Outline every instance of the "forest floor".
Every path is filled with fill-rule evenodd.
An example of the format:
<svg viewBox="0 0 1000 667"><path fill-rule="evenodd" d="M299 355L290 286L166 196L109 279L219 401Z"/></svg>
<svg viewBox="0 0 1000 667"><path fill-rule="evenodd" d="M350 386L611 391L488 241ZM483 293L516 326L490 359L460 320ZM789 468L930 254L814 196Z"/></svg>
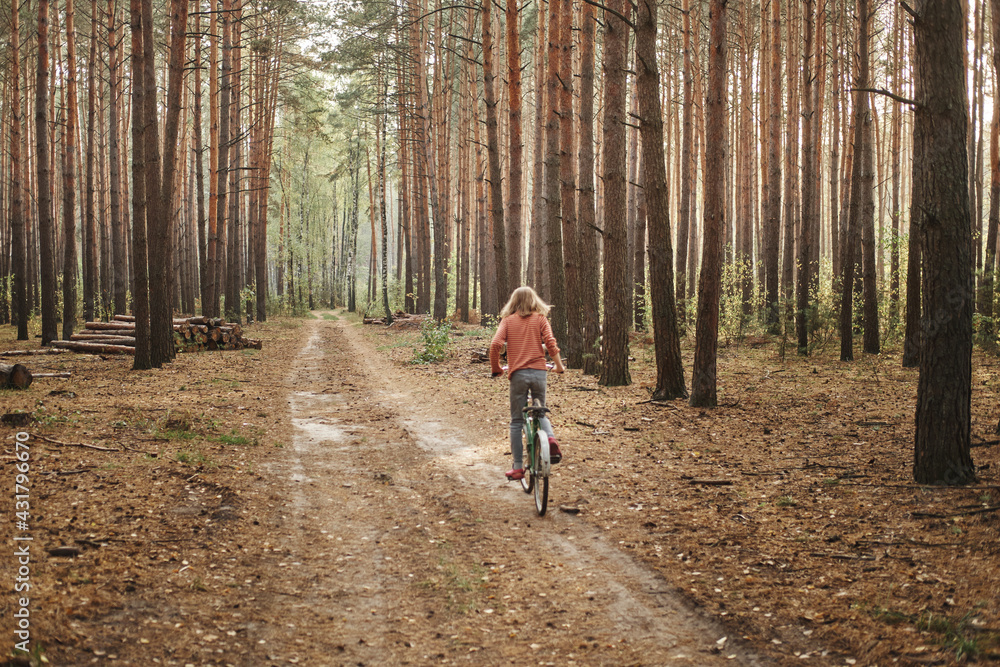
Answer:
<svg viewBox="0 0 1000 667"><path fill-rule="evenodd" d="M902 369L892 352L843 365L822 346L811 357L781 356L779 342L754 339L723 344L719 359L720 408L709 410L647 402L654 379L652 342L634 338L631 387L607 388L577 371L549 376L549 404L564 456L551 481L549 514L539 519L529 496L502 479L510 464L507 440L507 383L470 359L489 345L489 331L461 324L451 333L445 362L423 365L411 363L422 344L419 330L362 325L343 313L318 312L309 320L280 319L248 328L265 349L181 355L163 369L133 373L130 358L68 355L11 358L38 372L72 371L69 379L38 378L27 391L0 390L0 414L31 412L27 426L0 425L0 487L14 488L15 433L28 432L30 517L15 528L13 492L2 525L0 635L12 664L30 664L14 648L15 615L26 595L33 661L52 664L273 665L409 664L754 665L918 665L1000 661L1000 437L995 434L1000 361L976 354L973 389L973 456L981 481L973 488L927 488L910 482L916 371ZM11 593L19 566L12 552L30 535L30 591ZM2 327L0 350L38 346L14 341L11 327ZM52 555L55 547L74 547L78 555Z"/></svg>

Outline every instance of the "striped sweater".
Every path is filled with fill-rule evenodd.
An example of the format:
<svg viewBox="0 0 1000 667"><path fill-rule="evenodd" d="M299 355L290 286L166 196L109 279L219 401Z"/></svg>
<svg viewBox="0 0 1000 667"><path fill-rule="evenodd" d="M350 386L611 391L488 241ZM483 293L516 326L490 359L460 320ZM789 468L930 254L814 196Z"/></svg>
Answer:
<svg viewBox="0 0 1000 667"><path fill-rule="evenodd" d="M528 368L533 369L546 370L545 352L554 358L559 354L559 349L550 325L545 316L539 313L534 313L526 317L515 314L503 318L492 340L490 348L490 357L491 369L494 376L501 374L500 354L506 342L509 375L520 369Z"/></svg>

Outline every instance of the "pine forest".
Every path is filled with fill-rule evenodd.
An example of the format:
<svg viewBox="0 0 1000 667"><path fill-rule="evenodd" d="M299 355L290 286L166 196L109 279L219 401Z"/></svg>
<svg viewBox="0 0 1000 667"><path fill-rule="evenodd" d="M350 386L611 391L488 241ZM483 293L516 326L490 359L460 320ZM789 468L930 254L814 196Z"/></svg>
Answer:
<svg viewBox="0 0 1000 667"><path fill-rule="evenodd" d="M544 300L573 392L641 391L641 408L705 419L745 407L748 396L719 379L744 352L767 354L737 373L770 380L793 364L811 368L796 395L817 405L799 425L821 433L830 410L829 377L868 377L873 407L891 373L903 373L901 408L855 419L856 424L906 423L902 479L907 488L976 488L987 468L973 449L997 444L980 435L1000 433L995 406L980 410L973 393L993 381L1000 347L1000 290L996 289L1000 219L1000 0L485 0L7 0L0 9L0 333L30 354L66 351L129 355L121 387L173 376L180 352L225 349L239 364L289 362L282 376L302 378L324 359L348 375L355 361L308 352L330 341L317 333L293 362L268 342L305 318L348 316L368 325L420 327L425 342L481 335L472 359L483 362L510 293L527 284ZM203 406L182 419L170 406L146 418L150 443L213 422ZM602 420L573 410L574 394L557 405L563 420L602 435ZM219 390L237 396L261 380L237 380L214 365ZM352 654L373 664L398 664L399 653ZM630 425L626 399L614 399L630 434L661 418ZM729 483L691 473L684 481L710 490ZM591 658L590 664L626 664L625 653ZM18 386L14 370L0 363L0 385ZM759 429L737 412L729 421L770 436L773 426ZM995 535L997 506L987 493L983 505ZM137 415L117 415L106 423L134 425ZM292 392L289 404L301 412L305 394ZM379 354L391 358L395 344L384 340ZM864 446L864 433L842 436Z"/></svg>

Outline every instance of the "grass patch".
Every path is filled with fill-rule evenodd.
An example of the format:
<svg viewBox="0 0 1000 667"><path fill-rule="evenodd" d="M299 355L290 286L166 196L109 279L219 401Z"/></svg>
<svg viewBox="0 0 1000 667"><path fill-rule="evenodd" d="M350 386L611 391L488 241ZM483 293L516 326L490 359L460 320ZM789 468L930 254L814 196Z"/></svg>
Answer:
<svg viewBox="0 0 1000 667"><path fill-rule="evenodd" d="M175 457L178 462L188 465L209 466L214 466L217 464L208 458L199 450L181 450L176 453Z"/></svg>
<svg viewBox="0 0 1000 667"><path fill-rule="evenodd" d="M954 651L956 660L974 660L987 653L1000 644L1000 633L983 628L976 627L977 620L970 611L960 618L944 614L925 611L917 615L876 606L867 610L868 616L887 625L912 624L917 630L934 635L934 641L945 650Z"/></svg>
<svg viewBox="0 0 1000 667"><path fill-rule="evenodd" d="M224 434L213 438L214 441L226 445L255 446L259 443L256 438L252 439L245 436L241 435L234 429L228 434Z"/></svg>
<svg viewBox="0 0 1000 667"><path fill-rule="evenodd" d="M332 321L338 321L339 319L337 316L331 313L323 313L322 318L323 320Z"/></svg>
<svg viewBox="0 0 1000 667"><path fill-rule="evenodd" d="M797 501L791 496L783 496L778 498L775 504L779 507L792 507L797 505Z"/></svg>

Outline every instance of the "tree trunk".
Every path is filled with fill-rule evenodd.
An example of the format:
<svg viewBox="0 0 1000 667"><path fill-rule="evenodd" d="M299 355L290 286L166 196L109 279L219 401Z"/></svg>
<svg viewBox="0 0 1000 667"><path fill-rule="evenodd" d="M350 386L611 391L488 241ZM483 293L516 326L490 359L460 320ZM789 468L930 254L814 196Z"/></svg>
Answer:
<svg viewBox="0 0 1000 667"><path fill-rule="evenodd" d="M37 14L37 59L35 101L36 178L38 218L38 246L40 250L42 325L42 346L48 346L57 336L56 271L55 244L55 226L53 214L51 159L49 138L49 0L39 0Z"/></svg>
<svg viewBox="0 0 1000 667"><path fill-rule="evenodd" d="M231 61L232 42L231 33L232 0L222 0L222 10L219 14L222 46L221 63L221 70L217 77L217 85L218 103L214 105L218 120L218 134L214 136L216 148L215 191L215 228L213 233L211 217L209 221L209 264L211 291L211 302L207 313L214 317L220 314L220 300L223 284L222 277L225 253L225 234L228 207L227 190L231 146L230 135L231 75L232 66Z"/></svg>
<svg viewBox="0 0 1000 667"><path fill-rule="evenodd" d="M84 317L88 320L94 319L99 288L98 237L97 218L95 208L96 186L95 163L95 146L97 130L97 53L98 13L97 0L91 0L91 29L88 65L88 108L86 162L85 223L83 243L84 273L83 299L84 305Z"/></svg>
<svg viewBox="0 0 1000 667"><path fill-rule="evenodd" d="M149 291L147 255L147 215L148 203L144 176L145 160L145 145L143 134L145 95L143 60L142 0L130 0L132 100L131 118L132 122L132 256L133 276L132 291L136 341L133 370L151 369L149 315Z"/></svg>
<svg viewBox="0 0 1000 667"><path fill-rule="evenodd" d="M650 290L657 371L657 383L653 393L655 401L687 397L676 317L673 266L673 251L671 243L669 212L669 192L665 165L663 127L656 48L657 18L657 6L655 0L641 0L638 5L636 28L636 47L637 87L640 109L640 128L642 132L643 161L645 177L643 182L649 229Z"/></svg>
<svg viewBox="0 0 1000 667"><path fill-rule="evenodd" d="M24 199L25 191L22 181L22 127L21 104L17 96L13 96L9 112L11 117L10 149L11 189L10 215L13 282L13 320L17 330L17 340L28 340L28 322L30 310L27 292L28 283L26 229L30 216L25 215ZM11 56L10 77L15 89L19 84L20 54L19 46L20 42L19 12L11 12L10 50ZM24 154L23 164L27 162L27 154Z"/></svg>
<svg viewBox="0 0 1000 667"><path fill-rule="evenodd" d="M891 108L891 167L892 173L891 196L891 205L892 227L890 243L889 309L890 329L894 330L898 324L900 279L900 261L899 248L901 209L900 193L901 177L901 156L902 112L900 101L893 100ZM892 91L899 94L901 61L900 54L902 47L902 10L896 5L893 11Z"/></svg>
<svg viewBox="0 0 1000 667"><path fill-rule="evenodd" d="M814 205L816 192L815 155L816 148L813 142L813 127L812 116L817 111L813 108L814 98L813 92L814 80L811 65L813 54L815 0L806 0L805 5L802 80L803 82L802 160L801 202L796 289L796 328L799 354L809 354L809 334L813 328L811 320L811 296L814 286L812 280L813 273L811 260L817 222L815 215L817 209Z"/></svg>
<svg viewBox="0 0 1000 667"><path fill-rule="evenodd" d="M966 72L962 60L966 42L962 2L924 2L914 24L916 52L915 66L916 82L915 98L921 102L915 109L914 142L914 165L920 165L917 175L922 193L922 205L915 224L924 260L922 336L916 414L914 478L917 483L960 485L975 480L975 469L970 455L971 425L971 379L973 288L966 134L968 121Z"/></svg>
<svg viewBox="0 0 1000 667"><path fill-rule="evenodd" d="M996 251L1000 213L1000 104L993 104L993 115L991 125L990 160L990 203L981 294L981 309L984 316L984 338L993 341L997 327L993 321L996 266ZM991 0L991 31L993 54L994 91L1000 88L997 83L1000 79L1000 0Z"/></svg>
<svg viewBox="0 0 1000 667"><path fill-rule="evenodd" d="M545 265L542 259L543 252L542 233L547 217L545 210L546 202L544 132L547 108L545 99L546 73L546 12L540 8L537 14L537 25L534 48L535 78L534 104L535 108L534 145L534 158L532 188L532 197L533 205L529 233L527 277L526 283L532 286L539 294L546 295L548 290L544 284L542 269ZM583 41L587 37L581 36L581 53L583 48ZM594 76L591 70L591 81Z"/></svg>
<svg viewBox="0 0 1000 667"><path fill-rule="evenodd" d="M604 320L602 341L603 357L599 384L607 386L619 386L631 384L628 363L628 332L630 328L630 306L623 285L628 278L626 271L627 232L626 135L625 127L627 50L629 25L620 19L630 14L630 6L622 0L611 0L605 13L604 66L605 100L603 136L604 228L605 265L603 282Z"/></svg>
<svg viewBox="0 0 1000 667"><path fill-rule="evenodd" d="M793 301L794 290L795 243L797 231L799 167L798 155L799 149L799 107L800 103L798 81L798 52L801 33L798 20L798 2L790 1L788 5L787 28L787 97L786 136L784 150L785 171L784 180L783 242L781 292L785 306L785 322L790 324L795 308Z"/></svg>
<svg viewBox="0 0 1000 667"><path fill-rule="evenodd" d="M382 302L386 324L391 324L393 320L389 302L388 289L388 227L386 210L387 206L386 187L386 143L385 120L383 116L377 119L376 136L379 152L377 160L378 204L380 221L382 264L381 269L382 291ZM380 105L386 109L388 105L388 93L387 72L380 76L384 82L380 87Z"/></svg>
<svg viewBox="0 0 1000 667"><path fill-rule="evenodd" d="M564 213L562 205L562 193L560 180L562 156L560 152L561 125L563 121L560 104L560 68L561 62L560 43L563 32L561 28L563 17L560 3L570 0L551 0L549 4L548 21L548 54L547 59L548 73L546 101L547 105L545 184L546 193L544 243L546 251L547 299L553 306L550 317L554 334L561 344L566 345L565 335L567 330L567 310L562 221Z"/></svg>
<svg viewBox="0 0 1000 667"><path fill-rule="evenodd" d="M600 301L599 234L596 228L594 146L594 79L596 12L592 4L584 3L582 7L580 56L581 64L580 93L579 178L578 212L577 217L579 231L578 240L580 263L580 297L583 304L596 304ZM582 341L581 345L584 374L598 375L600 371L599 341L600 337L600 314L598 308L582 308Z"/></svg>
<svg viewBox="0 0 1000 667"><path fill-rule="evenodd" d="M635 331L642 332L646 330L646 267L645 256L647 249L647 243L648 209L649 203L646 190L649 176L644 155L639 162L638 179L636 185L636 213L634 221L632 237L631 272L633 324ZM638 150L645 150L640 142ZM640 115L641 111L637 108L636 115ZM637 102L640 94L636 93ZM579 290L575 291L579 297Z"/></svg>
<svg viewBox="0 0 1000 667"><path fill-rule="evenodd" d="M753 203L755 190L753 176L756 172L756 139L753 135L754 114L753 109L754 87L752 81L752 42L753 30L750 22L753 15L746 3L739 3L739 32L740 60L739 64L740 76L740 113L737 131L738 158L734 165L739 185L738 209L734 250L736 274L738 278L741 322L746 322L753 310L753 243L754 209Z"/></svg>
<svg viewBox="0 0 1000 667"><path fill-rule="evenodd" d="M117 25L117 13L114 0L108 0L109 87L110 91L109 110L109 173L110 191L111 237L113 264L113 310L117 313L125 313L128 307L128 269L126 233L128 233L123 214L122 152L120 148L120 129L121 94L119 64L121 35Z"/></svg>
<svg viewBox="0 0 1000 667"><path fill-rule="evenodd" d="M681 154L680 178L681 182L677 239L677 269L676 300L679 320L682 325L686 322L689 244L693 245L691 238L692 194L695 183L695 170L693 150L693 139L694 127L693 122L694 100L693 86L694 78L694 59L691 53L691 32L692 26L690 0L683 0L683 92Z"/></svg>
<svg viewBox="0 0 1000 667"><path fill-rule="evenodd" d="M713 407L717 405L717 383L716 379L721 268L724 235L725 189L726 160L728 148L726 113L727 27L727 0L710 0L709 82L706 98L706 156L704 186L705 194L703 257L699 283L695 352L690 405L697 407Z"/></svg>
<svg viewBox="0 0 1000 667"><path fill-rule="evenodd" d="M569 368L582 368L582 301L579 286L579 250L578 245L576 164L574 146L575 132L573 94L573 0L563 0L560 5L559 29L561 34L559 66L560 160L562 246L564 286L555 288L562 291L563 297L555 301L555 312L550 314L554 334L564 347Z"/></svg>
<svg viewBox="0 0 1000 667"><path fill-rule="evenodd" d="M767 152L768 180L769 186L766 192L766 212L764 216L765 309L765 320L771 333L779 332L779 292L781 201L781 107L782 85L781 81L780 22L781 0L771 0L771 43L766 47L771 49L770 64L768 141Z"/></svg>
<svg viewBox="0 0 1000 667"><path fill-rule="evenodd" d="M506 247L508 266L507 274L509 286L512 290L521 285L522 268L521 259L523 250L522 233L522 173L523 165L521 69L518 0L506 0L506 44L509 117L509 133L507 234Z"/></svg>
<svg viewBox="0 0 1000 667"><path fill-rule="evenodd" d="M872 121L870 111L870 93L858 92L856 122L862 130L861 153L855 152L855 160L861 162L859 189L852 192L852 208L856 197L860 197L860 221L862 237L863 261L864 327L864 351L873 354L880 353L878 310L874 209L873 191L874 184ZM858 83L856 87L863 91L869 87L870 17L868 0L859 0L857 5L859 26L858 41Z"/></svg>
<svg viewBox="0 0 1000 667"><path fill-rule="evenodd" d="M240 321L242 317L241 291L243 287L244 250L242 240L243 218L241 214L243 198L242 191L244 129L241 122L243 73L242 62L242 0L235 0L231 21L232 41L230 85L231 93L229 109L230 119L229 130L232 144L229 171L229 187L225 276L225 308L227 316ZM307 252L311 256L311 247Z"/></svg>

